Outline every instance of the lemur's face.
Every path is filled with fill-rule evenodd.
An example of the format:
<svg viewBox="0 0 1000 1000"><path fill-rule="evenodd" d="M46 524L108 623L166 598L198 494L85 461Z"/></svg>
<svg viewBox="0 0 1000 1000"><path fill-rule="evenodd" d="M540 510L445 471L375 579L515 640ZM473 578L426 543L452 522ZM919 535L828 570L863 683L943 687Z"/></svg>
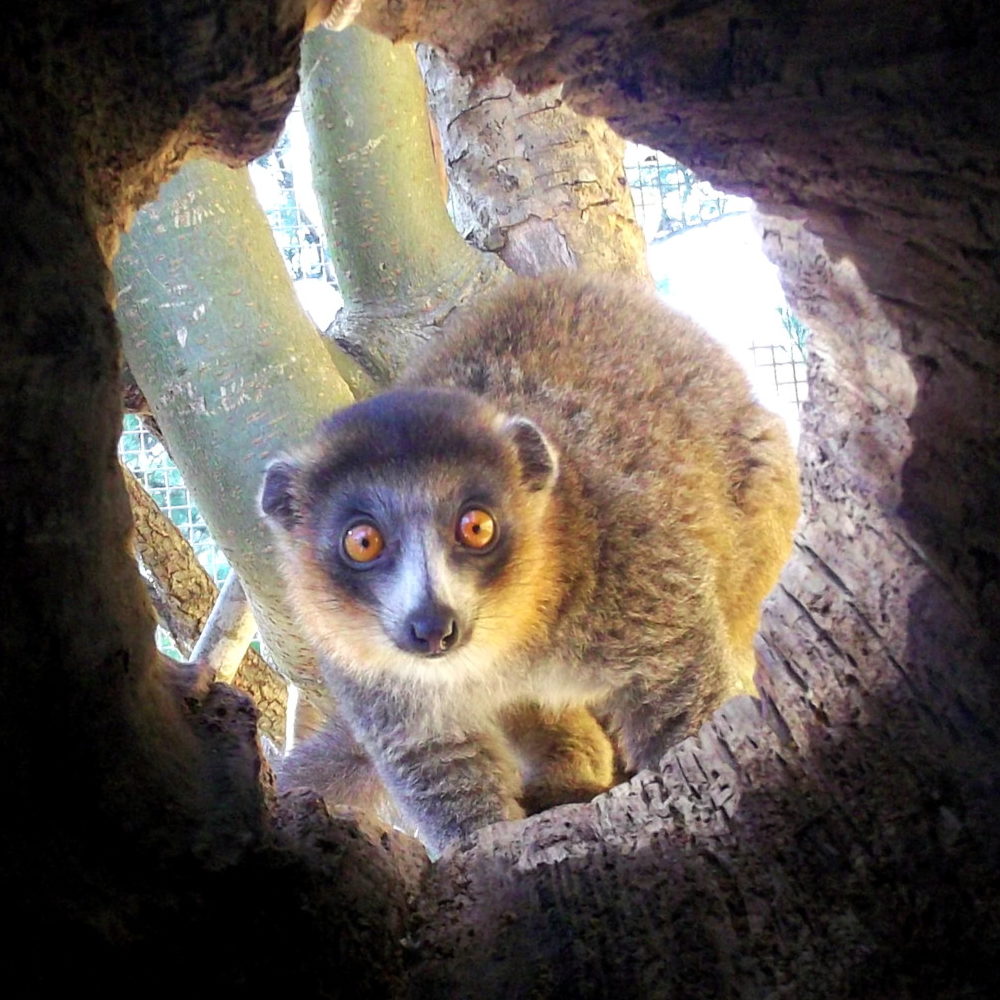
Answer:
<svg viewBox="0 0 1000 1000"><path fill-rule="evenodd" d="M362 672L391 670L424 682L442 683L487 674L489 666L529 642L551 617L553 561L548 545L551 489L556 477L556 461L550 447L532 423L504 418L465 393L418 391L389 393L341 412L326 424L310 460L277 462L268 470L261 503L284 544L286 577L293 606L318 649L345 667Z"/></svg>

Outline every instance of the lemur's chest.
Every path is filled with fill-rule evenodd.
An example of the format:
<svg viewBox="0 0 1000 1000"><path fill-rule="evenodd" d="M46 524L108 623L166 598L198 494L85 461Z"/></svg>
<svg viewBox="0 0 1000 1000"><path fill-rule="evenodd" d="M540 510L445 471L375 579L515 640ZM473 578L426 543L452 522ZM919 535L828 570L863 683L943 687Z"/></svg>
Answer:
<svg viewBox="0 0 1000 1000"><path fill-rule="evenodd" d="M560 708L569 704L592 704L603 699L613 688L605 668L600 663L566 653L562 656L555 656L536 661L526 666L518 684L511 686L520 697L537 701L543 705Z"/></svg>

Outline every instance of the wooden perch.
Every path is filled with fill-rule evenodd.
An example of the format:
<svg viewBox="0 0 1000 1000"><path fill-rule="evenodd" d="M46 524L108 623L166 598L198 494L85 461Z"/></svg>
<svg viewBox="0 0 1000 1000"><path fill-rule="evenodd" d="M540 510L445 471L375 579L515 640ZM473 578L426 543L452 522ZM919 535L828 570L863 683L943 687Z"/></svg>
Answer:
<svg viewBox="0 0 1000 1000"><path fill-rule="evenodd" d="M219 592L214 606L191 653L191 661L213 678L226 683L233 683L255 633L256 627L251 608L235 571L231 571Z"/></svg>

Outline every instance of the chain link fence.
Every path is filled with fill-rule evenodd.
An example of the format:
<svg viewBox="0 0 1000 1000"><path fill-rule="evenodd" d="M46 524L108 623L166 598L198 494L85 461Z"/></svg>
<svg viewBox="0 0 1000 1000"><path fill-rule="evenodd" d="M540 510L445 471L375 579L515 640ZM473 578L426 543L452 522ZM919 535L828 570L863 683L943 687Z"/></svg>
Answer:
<svg viewBox="0 0 1000 1000"><path fill-rule="evenodd" d="M749 211L751 204L749 200L728 195L715 189L665 154L641 145L628 143L624 160L626 176L638 220L648 244L702 225L707 225L727 214Z"/></svg>
<svg viewBox="0 0 1000 1000"><path fill-rule="evenodd" d="M706 302L731 297L742 307L747 288L739 286L740 274L724 273L726 256L718 251L724 239L723 229L736 222L744 223L739 230L749 253L731 259L730 268L761 268L763 256L752 220L753 201L717 191L664 153L631 142L626 147L624 166L637 217L646 239L653 278L664 297L671 302L675 277L690 282L696 277L689 266L678 267L678 258L697 253L701 247L707 247L710 256L699 265L706 275L692 295ZM758 282L769 287L770 304L747 303L737 318L721 319L717 325L704 321L690 294L671 303L689 312L719 338L744 365L764 403L780 410L796 430L799 409L809 396L804 348L809 331L787 307L772 266L770 279ZM712 244L708 238L713 228L720 238ZM670 246L682 244L685 250L671 253Z"/></svg>
<svg viewBox="0 0 1000 1000"><path fill-rule="evenodd" d="M173 462L164 446L152 431L146 428L139 417L133 414L126 414L123 419L123 427L118 450L120 461L129 468L160 509L180 531L192 547L199 561L217 585L221 586L229 572L229 564L214 541L191 495L183 481L180 471Z"/></svg>

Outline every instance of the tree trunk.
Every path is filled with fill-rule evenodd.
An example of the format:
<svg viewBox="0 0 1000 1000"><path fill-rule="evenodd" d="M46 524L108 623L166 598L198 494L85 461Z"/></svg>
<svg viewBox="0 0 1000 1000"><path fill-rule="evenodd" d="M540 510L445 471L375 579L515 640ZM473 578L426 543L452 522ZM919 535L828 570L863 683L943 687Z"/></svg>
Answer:
<svg viewBox="0 0 1000 1000"><path fill-rule="evenodd" d="M154 606L162 624L166 627L182 655L190 657L209 620L218 599L219 589L199 562L191 546L178 529L163 513L128 468L122 466L133 519L137 553L152 580ZM287 698L287 687L257 652L251 647L241 656L235 678L224 678L252 697L258 710L260 727L278 748L284 744Z"/></svg>
<svg viewBox="0 0 1000 1000"><path fill-rule="evenodd" d="M169 632L180 652L186 657L191 652L216 600L218 589L211 577L198 560L193 549L176 526L163 512L131 471L123 465L123 472L135 529L134 538L137 554L150 578L161 623Z"/></svg>
<svg viewBox="0 0 1000 1000"><path fill-rule="evenodd" d="M345 307L326 333L360 360L375 381L383 385L391 381L415 349L438 329L456 305L499 277L498 261L467 247L449 220L439 186L423 85L411 46L395 46L368 32L352 29L339 33L318 29L307 36L303 49L303 114L309 132L313 178Z"/></svg>
<svg viewBox="0 0 1000 1000"><path fill-rule="evenodd" d="M302 6L234 0L126 5L42 2L10 14L0 46L0 105L5 173L0 209L13 251L2 258L6 346L0 377L3 554L1 724L10 821L2 826L3 889L17 909L9 940L38 996L68 991L90 976L112 997L148 992L289 989L315 996L992 997L999 940L996 653L997 377L1000 89L996 20L989 5L913 1L687 4L366 1L364 22L441 45L466 69L488 64L527 90L560 82L575 108L609 114L618 129L668 151L806 227L767 221L765 239L818 332L810 363L813 401L802 439L806 507L796 553L773 600L762 636L761 703L739 699L650 771L595 801L487 829L428 869L409 842L340 816L332 822L303 795L273 807L258 786L250 709L221 686L202 703L184 696L156 664L150 618L126 543L129 513L113 453L118 427L117 335L105 298L114 230L193 148L230 160L257 154L290 102ZM191 971L192 940L215 945L203 972ZM294 972L274 958L296 949Z"/></svg>
<svg viewBox="0 0 1000 1000"><path fill-rule="evenodd" d="M286 608L270 536L259 515L256 500L266 461L283 447L304 439L330 411L353 400L352 394L296 298L245 169L237 172L207 161L193 161L166 185L158 200L138 215L114 265L119 288L117 313L123 328L125 357L212 534L247 589L268 652L280 672L303 690L306 702L321 712L326 700L313 653L303 641Z"/></svg>
<svg viewBox="0 0 1000 1000"><path fill-rule="evenodd" d="M418 46L418 56L428 92L428 101L441 136L450 189L450 207L457 229L483 251L494 252L517 274L535 275L560 268L627 273L649 278L645 242L638 226L622 163L625 143L600 119L580 116L563 103L559 87L548 88L536 95L524 95L505 77L482 83L460 74L441 52L429 46Z"/></svg>

